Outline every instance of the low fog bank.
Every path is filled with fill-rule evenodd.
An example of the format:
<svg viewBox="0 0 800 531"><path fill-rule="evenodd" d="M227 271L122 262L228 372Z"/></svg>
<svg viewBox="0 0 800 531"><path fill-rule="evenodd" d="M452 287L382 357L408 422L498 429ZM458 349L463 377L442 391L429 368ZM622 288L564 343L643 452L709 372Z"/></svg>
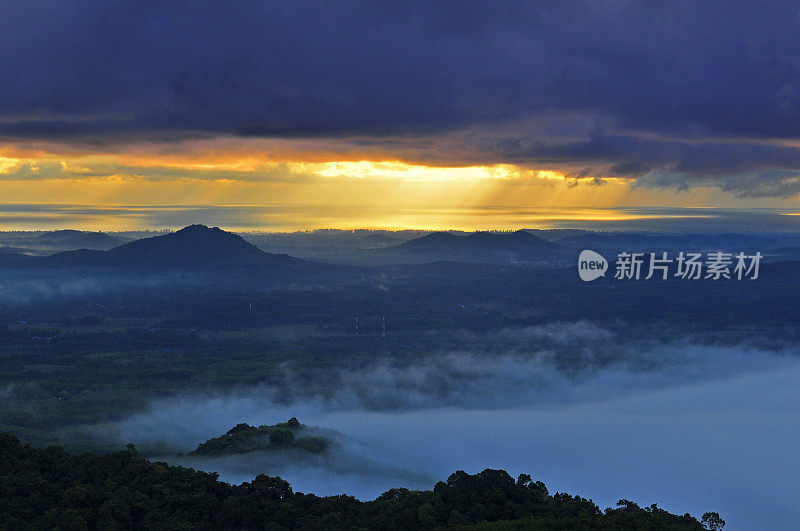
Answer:
<svg viewBox="0 0 800 531"><path fill-rule="evenodd" d="M769 519L774 529L790 528L800 513L790 501L800 495L796 479L800 462L795 450L800 439L800 364L796 349L765 350L746 345L703 345L688 341L640 341L614 346L617 354L597 364L586 363L580 371L557 366L558 354L571 349L586 361L607 355L609 344L619 341L619 334L583 323L568 325L500 332L515 338L559 334L548 349L504 352L447 352L411 362L383 359L357 369L339 371L325 386L287 368L285 385L181 395L153 402L147 409L120 422L86 428L93 434L120 446L132 441L145 453L174 463L219 472L223 480L239 483L262 473L282 476L297 490L323 495L345 493L369 500L392 487L429 488L456 470L479 471L485 468L504 468L513 474L530 473L550 488L592 498L602 506L610 506L623 497L644 504L656 503L674 513L718 511L729 521L729 529L748 529ZM306 425L336 430L335 445L326 456L308 456L296 452L258 453L216 458L174 457L242 422L257 425L284 421L295 415Z"/></svg>
<svg viewBox="0 0 800 531"><path fill-rule="evenodd" d="M800 513L796 500L800 494L800 456L796 453L800 435L800 364L795 362L769 370L671 388L641 392L627 397L542 409L531 407L487 411L455 408L396 413L353 411L328 412L307 418L308 423L333 427L353 437L368 441L372 448L390 458L394 465L442 479L458 468L474 473L485 468L504 468L514 475L525 472L546 483L551 492L562 491L591 498L602 507L612 506L621 498L632 499L643 505L654 503L673 512L700 515L709 510L721 512L731 530L795 529ZM340 489L367 498L379 493L347 491L347 482Z"/></svg>
<svg viewBox="0 0 800 531"><path fill-rule="evenodd" d="M172 464L220 473L221 480L236 484L252 480L257 473L266 473L291 479L293 490L300 492L311 492L321 495L336 495L344 493L369 498L374 497L370 493L381 493L393 487L401 485L413 489L428 489L439 479L426 474L424 469L414 470L393 464L390 456L383 455L383 448L375 448L369 443L343 434L334 430L321 430L312 428L304 430L303 436L322 435L332 441L332 446L327 452L315 454L299 450L287 449L276 451L258 451L238 455L216 456L198 456L194 455L168 456L160 458Z"/></svg>
<svg viewBox="0 0 800 531"><path fill-rule="evenodd" d="M799 358L797 349L763 350L744 345L701 345L684 341L666 343L634 343L626 347L627 357L598 361L604 355L587 343L580 346L575 368L561 366L563 350L553 349L508 353L447 352L412 361L385 358L357 368L345 369L284 367L279 383L205 393L184 394L152 402L147 409L122 421L91 428L94 433L122 445L130 441L140 445L162 446L180 452L190 450L200 442L223 433L239 422L255 425L270 424L295 416L303 420L310 416L339 411L399 412L446 408L478 410L497 410L518 408L553 409L576 403L592 403L654 390L730 378L738 375L794 366Z"/></svg>
<svg viewBox="0 0 800 531"><path fill-rule="evenodd" d="M70 298L91 296L108 297L110 293L115 296L139 293L144 289L160 288L191 287L201 285L201 279L197 274L182 272L175 272L160 274L131 274L124 276L110 271L105 273L94 271L88 276L68 270L60 274L56 271L49 271L44 274L37 273L25 274L5 273L0 275L0 306L14 307L51 300L70 300Z"/></svg>

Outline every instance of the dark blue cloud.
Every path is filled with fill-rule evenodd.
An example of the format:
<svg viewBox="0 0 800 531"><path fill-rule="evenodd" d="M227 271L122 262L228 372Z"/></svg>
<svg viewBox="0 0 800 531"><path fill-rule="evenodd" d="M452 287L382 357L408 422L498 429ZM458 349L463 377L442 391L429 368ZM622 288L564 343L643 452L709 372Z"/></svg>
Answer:
<svg viewBox="0 0 800 531"><path fill-rule="evenodd" d="M607 172L633 176L664 167L692 175L714 176L763 168L800 169L799 150L763 142L800 137L800 9L795 2L516 2L390 2L105 2L6 2L0 8L0 134L8 139L57 139L62 141L105 142L202 137L218 135L425 139L407 158L454 159L605 166ZM551 123L586 116L583 130L562 135L541 129L543 115Z"/></svg>

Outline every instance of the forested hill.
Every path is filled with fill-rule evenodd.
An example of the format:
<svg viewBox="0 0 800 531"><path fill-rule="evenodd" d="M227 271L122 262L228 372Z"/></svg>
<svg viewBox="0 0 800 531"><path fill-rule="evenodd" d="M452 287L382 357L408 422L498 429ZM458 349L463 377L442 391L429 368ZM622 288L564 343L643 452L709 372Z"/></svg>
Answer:
<svg viewBox="0 0 800 531"><path fill-rule="evenodd" d="M362 502L348 496L321 497L293 492L288 483L279 478L259 475L251 482L236 486L218 481L218 475L141 459L131 444L127 450L105 456L69 454L57 446L41 449L23 445L12 435L0 433L0 529L136 529L140 528L261 529L418 529L469 528L477 525L482 529L701 529L705 527L690 515L676 516L654 506L642 509L632 502L622 501L616 509L600 510L592 501L564 494L550 495L544 484L522 474L516 481L504 471L486 470L473 476L459 471L430 491L389 490L374 501Z"/></svg>
<svg viewBox="0 0 800 531"><path fill-rule="evenodd" d="M239 424L220 437L212 438L201 444L188 455L234 455L257 451L277 451L291 449L315 454L324 453L331 445L332 441L328 438L304 434L307 428L294 417L287 422L274 425L250 426L245 423Z"/></svg>

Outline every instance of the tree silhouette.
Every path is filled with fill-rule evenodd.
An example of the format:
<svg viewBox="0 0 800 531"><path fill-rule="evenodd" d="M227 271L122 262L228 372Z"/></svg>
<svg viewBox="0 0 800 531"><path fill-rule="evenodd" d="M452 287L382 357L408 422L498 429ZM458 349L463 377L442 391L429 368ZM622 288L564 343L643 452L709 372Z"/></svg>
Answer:
<svg viewBox="0 0 800 531"><path fill-rule="evenodd" d="M714 512L706 512L702 517L701 523L708 529L712 531L716 531L720 530L724 528L726 524L725 520L722 519L718 513Z"/></svg>

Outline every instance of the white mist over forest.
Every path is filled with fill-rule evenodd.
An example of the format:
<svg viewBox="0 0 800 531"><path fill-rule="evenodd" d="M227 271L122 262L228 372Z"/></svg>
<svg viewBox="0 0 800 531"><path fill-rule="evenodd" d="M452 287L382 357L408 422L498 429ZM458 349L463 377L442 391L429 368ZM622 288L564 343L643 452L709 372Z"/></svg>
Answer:
<svg viewBox="0 0 800 531"><path fill-rule="evenodd" d="M258 472L282 476L298 491L324 495L345 493L368 500L393 487L428 489L458 469L473 473L488 468L506 469L513 475L527 473L546 483L551 492L564 491L590 498L603 507L614 506L619 499L635 499L645 506L654 503L674 513L717 511L726 517L729 529L750 529L768 519L776 528L788 528L800 515L793 501L800 493L796 480L800 459L794 450L800 437L800 364L794 348L766 350L747 345L707 345L676 339L666 343L629 344L630 358L573 373L554 367L549 351L492 353L480 352L447 352L403 364L385 359L340 375L338 387L322 390L313 388L287 402L278 400L279 390L266 386L210 393L184 394L153 402L148 409L117 423L90 428L117 442L172 449L172 454L157 456L173 463L218 472L223 480L235 483L250 481ZM222 457L174 457L244 421L253 425L281 423L294 415L308 426L328 429L337 446L328 456L246 454ZM497 335L514 338L550 336L559 345L580 344L584 361L593 359L597 345L620 338L617 333L581 322L523 329L507 329ZM302 382L289 373L287 379L302 387Z"/></svg>

